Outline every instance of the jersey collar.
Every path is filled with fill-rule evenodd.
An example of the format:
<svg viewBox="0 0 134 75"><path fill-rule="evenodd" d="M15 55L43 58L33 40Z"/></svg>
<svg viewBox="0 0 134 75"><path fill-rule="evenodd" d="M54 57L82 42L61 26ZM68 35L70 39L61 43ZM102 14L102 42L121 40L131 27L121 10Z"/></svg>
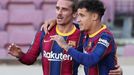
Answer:
<svg viewBox="0 0 134 75"><path fill-rule="evenodd" d="M91 38L95 36L101 32L103 30L107 28L106 25L102 25L102 28L94 33L93 34L89 34L90 39Z"/></svg>
<svg viewBox="0 0 134 75"><path fill-rule="evenodd" d="M76 28L75 25L71 31L67 33L63 33L59 31L57 24L56 26L56 33L61 36L67 36L72 35L76 30Z"/></svg>

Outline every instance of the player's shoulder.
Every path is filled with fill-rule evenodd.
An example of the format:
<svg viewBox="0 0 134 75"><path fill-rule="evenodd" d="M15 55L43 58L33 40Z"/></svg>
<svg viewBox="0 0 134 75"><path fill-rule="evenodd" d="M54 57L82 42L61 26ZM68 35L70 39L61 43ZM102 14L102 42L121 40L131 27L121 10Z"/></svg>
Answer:
<svg viewBox="0 0 134 75"><path fill-rule="evenodd" d="M38 36L42 34L42 33L46 33L43 31L38 30L37 32L36 30L36 36Z"/></svg>
<svg viewBox="0 0 134 75"><path fill-rule="evenodd" d="M109 31L111 30L105 29L100 35L101 38L106 38L113 39L114 38L112 33Z"/></svg>
<svg viewBox="0 0 134 75"><path fill-rule="evenodd" d="M79 24L77 23L73 23L77 29L81 29L79 27Z"/></svg>
<svg viewBox="0 0 134 75"><path fill-rule="evenodd" d="M113 33L107 28L102 31L102 35L106 35L113 36Z"/></svg>
<svg viewBox="0 0 134 75"><path fill-rule="evenodd" d="M80 34L81 32L79 28L79 25L77 23L73 23L74 27L75 27L75 31L74 34Z"/></svg>

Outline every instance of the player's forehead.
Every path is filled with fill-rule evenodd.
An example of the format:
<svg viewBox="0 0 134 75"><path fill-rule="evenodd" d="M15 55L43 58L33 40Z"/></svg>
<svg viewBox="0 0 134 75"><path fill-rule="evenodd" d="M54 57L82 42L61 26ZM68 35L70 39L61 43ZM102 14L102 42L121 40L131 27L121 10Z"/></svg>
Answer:
<svg viewBox="0 0 134 75"><path fill-rule="evenodd" d="M58 0L56 6L57 7L67 8L71 8L73 3L72 1L68 0Z"/></svg>
<svg viewBox="0 0 134 75"><path fill-rule="evenodd" d="M88 9L84 8L79 8L77 11L78 16L79 14L86 15L92 13L86 10Z"/></svg>

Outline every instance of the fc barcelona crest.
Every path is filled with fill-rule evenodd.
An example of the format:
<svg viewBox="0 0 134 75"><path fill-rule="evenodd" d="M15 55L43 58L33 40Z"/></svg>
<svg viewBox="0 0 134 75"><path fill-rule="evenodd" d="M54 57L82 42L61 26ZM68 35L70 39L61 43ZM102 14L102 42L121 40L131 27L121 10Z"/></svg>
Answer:
<svg viewBox="0 0 134 75"><path fill-rule="evenodd" d="M70 41L69 40L68 45L74 47L76 46L76 42L74 41Z"/></svg>

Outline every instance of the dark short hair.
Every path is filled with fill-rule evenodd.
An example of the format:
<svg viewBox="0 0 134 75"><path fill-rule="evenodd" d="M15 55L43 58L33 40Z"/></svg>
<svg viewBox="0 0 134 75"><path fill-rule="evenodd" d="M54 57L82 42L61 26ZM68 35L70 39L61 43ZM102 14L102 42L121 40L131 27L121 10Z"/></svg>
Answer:
<svg viewBox="0 0 134 75"><path fill-rule="evenodd" d="M85 8L88 9L86 10L90 12L97 13L99 15L100 19L101 19L104 14L105 10L104 5L101 1L97 0L83 0L79 2L78 5L77 9L81 8Z"/></svg>
<svg viewBox="0 0 134 75"><path fill-rule="evenodd" d="M72 2L72 8L73 12L77 12L77 8L78 2L80 0L67 0Z"/></svg>

